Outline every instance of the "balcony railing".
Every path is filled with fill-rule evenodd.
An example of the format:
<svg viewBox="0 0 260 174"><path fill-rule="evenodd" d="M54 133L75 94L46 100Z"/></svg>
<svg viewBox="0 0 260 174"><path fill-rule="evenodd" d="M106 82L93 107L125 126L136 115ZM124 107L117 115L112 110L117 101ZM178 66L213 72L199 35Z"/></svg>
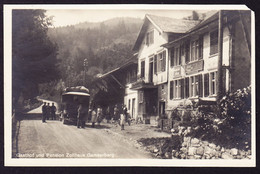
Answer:
<svg viewBox="0 0 260 174"><path fill-rule="evenodd" d="M133 83L131 89L136 89L151 88L155 88L155 87L153 83L148 83L143 80L144 79L139 78L136 82Z"/></svg>

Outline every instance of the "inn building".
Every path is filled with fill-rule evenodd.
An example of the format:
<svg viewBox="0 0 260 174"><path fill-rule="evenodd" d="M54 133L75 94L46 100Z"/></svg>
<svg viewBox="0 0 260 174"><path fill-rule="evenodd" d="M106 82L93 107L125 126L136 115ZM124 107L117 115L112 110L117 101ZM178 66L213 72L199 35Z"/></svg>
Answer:
<svg viewBox="0 0 260 174"><path fill-rule="evenodd" d="M251 85L251 11L241 10L232 10L224 11L209 11L203 20L191 20L177 19L150 15L146 15L143 23L133 48L134 54L131 61L99 77L97 83L100 87L98 100L105 106L113 105L121 103L126 105L132 118L144 120L148 123L156 123L157 118L170 117L173 109L184 105L187 100L196 102L201 101L215 101L226 92L231 92ZM110 86L107 89L103 86Z"/></svg>
<svg viewBox="0 0 260 174"><path fill-rule="evenodd" d="M133 50L138 53L138 67L137 82L132 85L132 89L138 91L138 117L144 120L155 120L156 117L165 115L165 110L168 98L168 81L169 63L168 59L169 55L167 47L162 47L161 45L171 42L184 35L188 31L197 25L200 21L188 20L176 19L151 15L146 15L142 26L134 46Z"/></svg>
<svg viewBox="0 0 260 174"><path fill-rule="evenodd" d="M239 11L214 11L205 19L193 28L183 36L175 40L163 45L163 47L168 49L169 55L168 85L167 106L169 113L172 109L182 105L185 99L196 101L200 100L211 101L216 101L218 96L227 92L232 92L238 89L246 87L251 84L251 36L251 32L250 11ZM219 78L220 72L221 70L221 77ZM218 49L220 45L222 48Z"/></svg>

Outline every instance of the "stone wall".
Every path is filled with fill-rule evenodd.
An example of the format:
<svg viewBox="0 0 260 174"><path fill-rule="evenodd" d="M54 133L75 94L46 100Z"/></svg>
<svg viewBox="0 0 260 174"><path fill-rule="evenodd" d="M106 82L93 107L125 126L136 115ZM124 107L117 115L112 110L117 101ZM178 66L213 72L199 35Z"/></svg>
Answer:
<svg viewBox="0 0 260 174"><path fill-rule="evenodd" d="M184 137L183 140L182 147L181 145L180 151L173 150L172 155L173 158L177 158L179 156L183 159L251 159L251 152L250 150L246 151L242 150L239 150L235 148L228 149L212 143L210 143L206 141L202 141L196 138L186 137Z"/></svg>

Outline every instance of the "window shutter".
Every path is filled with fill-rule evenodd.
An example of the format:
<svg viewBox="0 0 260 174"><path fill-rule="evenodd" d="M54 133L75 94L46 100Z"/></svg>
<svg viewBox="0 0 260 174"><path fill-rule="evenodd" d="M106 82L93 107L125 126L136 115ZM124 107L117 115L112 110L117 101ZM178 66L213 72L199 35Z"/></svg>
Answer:
<svg viewBox="0 0 260 174"><path fill-rule="evenodd" d="M202 59L203 59L203 36L200 36L199 41L199 60Z"/></svg>
<svg viewBox="0 0 260 174"><path fill-rule="evenodd" d="M209 95L209 74L204 74L204 97L210 96Z"/></svg>
<svg viewBox="0 0 260 174"><path fill-rule="evenodd" d="M171 57L170 56L171 66L174 66L174 48L172 48L171 51L170 55Z"/></svg>
<svg viewBox="0 0 260 174"><path fill-rule="evenodd" d="M181 64L181 45L179 48L179 62L178 62L180 66Z"/></svg>
<svg viewBox="0 0 260 174"><path fill-rule="evenodd" d="M163 58L162 65L163 63L162 67L162 71L165 71L166 65L166 51L163 51L163 56L162 54Z"/></svg>
<svg viewBox="0 0 260 174"><path fill-rule="evenodd" d="M175 82L177 81L173 81L173 98L176 98L176 94L175 85L176 87Z"/></svg>
<svg viewBox="0 0 260 174"><path fill-rule="evenodd" d="M173 99L173 81L171 81L170 84L170 99Z"/></svg>
<svg viewBox="0 0 260 174"><path fill-rule="evenodd" d="M183 100L184 96L184 79L181 79L181 97Z"/></svg>
<svg viewBox="0 0 260 174"><path fill-rule="evenodd" d="M185 78L185 98L189 98L189 78L187 78L189 77Z"/></svg>
<svg viewBox="0 0 260 174"><path fill-rule="evenodd" d="M198 83L199 87L199 97L203 97L203 89L202 78L202 74L201 74L198 76L199 80L199 85Z"/></svg>
<svg viewBox="0 0 260 174"><path fill-rule="evenodd" d="M145 61L142 61L141 64L141 77L144 77L145 71Z"/></svg>
<svg viewBox="0 0 260 174"><path fill-rule="evenodd" d="M154 74L157 74L157 55L154 55Z"/></svg>
<svg viewBox="0 0 260 174"><path fill-rule="evenodd" d="M186 45L186 52L185 59L185 63L188 63L190 60L190 45L189 41Z"/></svg>

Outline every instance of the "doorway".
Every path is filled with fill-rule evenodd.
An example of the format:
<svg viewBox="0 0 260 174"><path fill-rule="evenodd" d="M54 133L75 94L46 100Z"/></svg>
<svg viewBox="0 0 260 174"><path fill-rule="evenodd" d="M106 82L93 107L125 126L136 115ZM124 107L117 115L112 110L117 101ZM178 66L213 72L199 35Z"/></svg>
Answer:
<svg viewBox="0 0 260 174"><path fill-rule="evenodd" d="M135 116L135 98L133 98L132 101L132 118L136 117Z"/></svg>
<svg viewBox="0 0 260 174"><path fill-rule="evenodd" d="M159 104L159 115L160 117L164 117L165 115L165 102L164 101L160 101Z"/></svg>

